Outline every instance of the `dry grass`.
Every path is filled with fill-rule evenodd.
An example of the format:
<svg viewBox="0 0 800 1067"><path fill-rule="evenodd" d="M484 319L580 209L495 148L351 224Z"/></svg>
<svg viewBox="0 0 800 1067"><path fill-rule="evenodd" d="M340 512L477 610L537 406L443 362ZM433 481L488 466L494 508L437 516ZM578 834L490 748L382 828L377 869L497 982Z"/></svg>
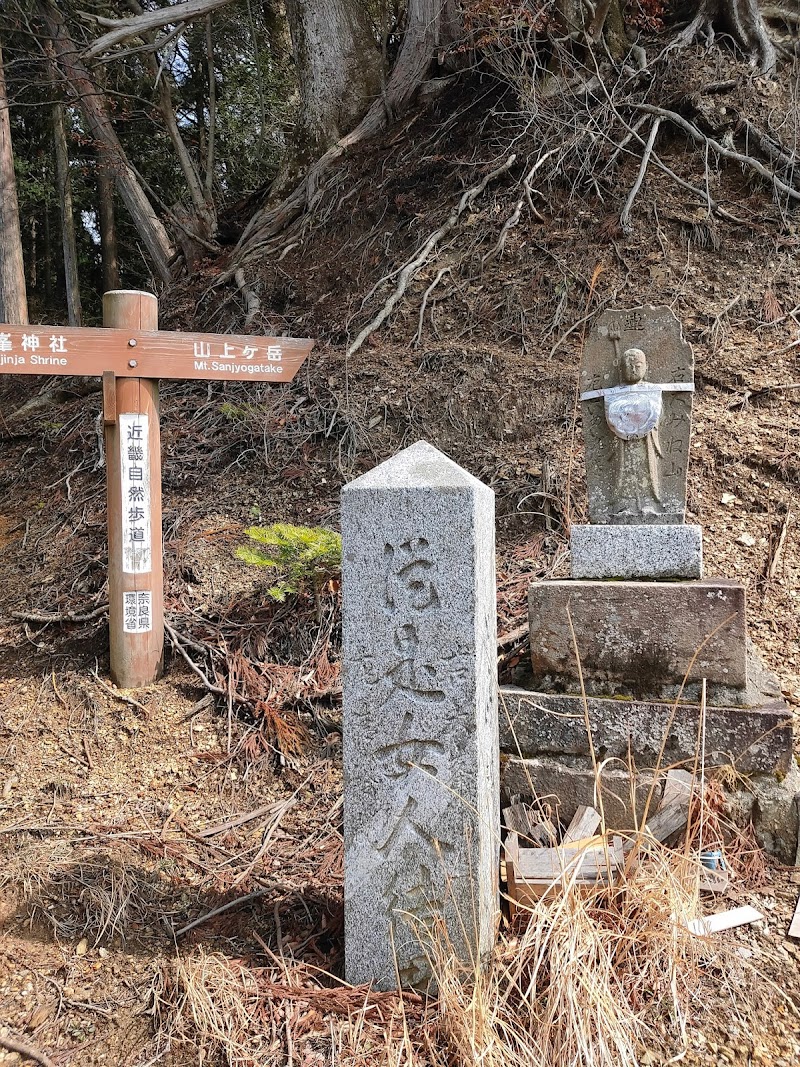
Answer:
<svg viewBox="0 0 800 1067"><path fill-rule="evenodd" d="M164 1037L174 1044L200 1050L201 1061L218 1056L235 1067L266 1062L421 1067L635 1067L644 1048L683 1047L687 1024L702 1012L709 991L718 1007L720 991L706 964L707 946L684 925L698 910L698 866L679 853L652 842L645 853L635 842L625 870L612 889L570 891L524 912L500 939L489 969L470 973L457 963L439 930L431 932L430 952L439 995L426 1001L413 994L379 993L348 986L301 962L277 960L266 968L201 950L165 965L158 984L157 1017ZM730 974L744 965L737 959L720 961L721 946L714 944L714 969L723 961Z"/></svg>
<svg viewBox="0 0 800 1067"><path fill-rule="evenodd" d="M143 870L129 850L118 847L112 850L81 846L69 839L31 841L19 848L7 852L0 878L0 889L10 887L16 892L32 923L43 921L60 937L72 939L85 936L94 943L119 937L125 939L132 927L152 921L156 894L153 877Z"/></svg>

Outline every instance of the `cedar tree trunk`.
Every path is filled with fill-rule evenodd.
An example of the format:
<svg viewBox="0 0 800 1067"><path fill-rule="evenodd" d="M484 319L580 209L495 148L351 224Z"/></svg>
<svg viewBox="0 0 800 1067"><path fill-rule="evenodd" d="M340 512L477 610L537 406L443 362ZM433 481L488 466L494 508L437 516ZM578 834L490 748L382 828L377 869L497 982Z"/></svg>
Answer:
<svg viewBox="0 0 800 1067"><path fill-rule="evenodd" d="M59 100L53 104L53 132L55 149L57 194L61 221L65 282L68 317L69 326L81 326L81 305L77 250L69 162L68 146L65 127L63 106Z"/></svg>
<svg viewBox="0 0 800 1067"><path fill-rule="evenodd" d="M381 90L381 55L365 5L359 0L287 0L286 7L296 65L301 104L300 128L295 141L298 158L307 162L317 157L356 125Z"/></svg>
<svg viewBox="0 0 800 1067"><path fill-rule="evenodd" d="M0 49L0 321L12 324L27 324L28 320L24 265L21 238L19 212L11 138L9 113L2 54Z"/></svg>
<svg viewBox="0 0 800 1067"><path fill-rule="evenodd" d="M98 155L96 169L98 200L98 220L101 244L101 255L103 287L104 292L120 289L118 246L113 195L114 187L103 157Z"/></svg>
<svg viewBox="0 0 800 1067"><path fill-rule="evenodd" d="M55 55L76 105L81 111L92 135L101 145L113 162L117 187L138 232L149 254L156 273L164 281L171 280L170 261L174 254L174 249L163 225L156 214L126 157L109 117L106 100L101 90L93 80L80 56L80 51L72 40L60 11L48 0L38 0L38 9L54 47Z"/></svg>

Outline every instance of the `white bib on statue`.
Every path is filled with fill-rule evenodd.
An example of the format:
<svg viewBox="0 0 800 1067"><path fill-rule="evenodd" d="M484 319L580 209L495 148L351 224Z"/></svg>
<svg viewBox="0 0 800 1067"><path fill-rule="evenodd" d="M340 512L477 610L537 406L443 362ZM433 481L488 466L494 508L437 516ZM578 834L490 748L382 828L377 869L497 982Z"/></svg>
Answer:
<svg viewBox="0 0 800 1067"><path fill-rule="evenodd" d="M644 383L638 383L607 390L604 397L606 421L614 434L623 440L644 439L658 424L662 410L662 387Z"/></svg>

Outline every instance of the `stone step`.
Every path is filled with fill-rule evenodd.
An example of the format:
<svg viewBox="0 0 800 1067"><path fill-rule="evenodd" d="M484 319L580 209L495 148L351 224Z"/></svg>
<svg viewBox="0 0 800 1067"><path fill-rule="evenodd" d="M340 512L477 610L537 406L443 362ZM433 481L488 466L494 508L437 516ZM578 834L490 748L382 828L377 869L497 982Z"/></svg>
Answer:
<svg viewBox="0 0 800 1067"><path fill-rule="evenodd" d="M699 706L587 697L586 705L595 752L600 760L610 757L627 759L629 748L639 766L652 769L656 764L664 736L669 731L662 764L665 768L682 762L691 766L698 746L700 715ZM790 709L778 698L754 708L707 708L705 749L707 767L733 764L741 773L759 773L786 774L792 758L792 721ZM588 756L590 752L583 701L580 696L542 693L506 686L500 688L500 751L520 756Z"/></svg>

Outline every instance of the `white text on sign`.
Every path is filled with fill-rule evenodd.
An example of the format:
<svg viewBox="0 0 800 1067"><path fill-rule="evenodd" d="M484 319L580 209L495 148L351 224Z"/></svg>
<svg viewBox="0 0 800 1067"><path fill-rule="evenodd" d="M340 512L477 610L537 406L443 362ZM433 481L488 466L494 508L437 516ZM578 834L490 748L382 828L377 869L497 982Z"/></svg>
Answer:
<svg viewBox="0 0 800 1067"><path fill-rule="evenodd" d="M150 573L151 567L150 460L148 446L148 415L141 413L122 413L118 415L119 429L121 483L123 572L130 574Z"/></svg>

